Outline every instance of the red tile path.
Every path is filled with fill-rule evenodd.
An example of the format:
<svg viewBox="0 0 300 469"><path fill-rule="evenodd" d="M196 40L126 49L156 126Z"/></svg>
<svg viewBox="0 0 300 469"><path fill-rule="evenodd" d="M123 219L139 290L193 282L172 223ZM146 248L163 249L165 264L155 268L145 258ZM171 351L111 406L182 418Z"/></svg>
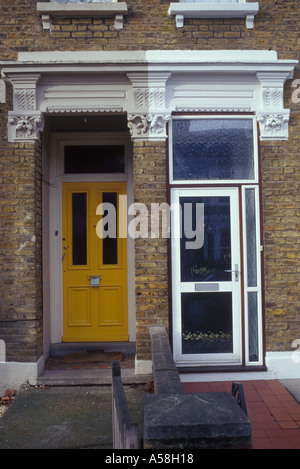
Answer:
<svg viewBox="0 0 300 469"><path fill-rule="evenodd" d="M259 380L257 381L240 381L243 385L249 419L252 427L252 449L300 449L300 406L291 395L278 380ZM184 392L231 392L231 388L232 382L211 382L183 383Z"/></svg>
<svg viewBox="0 0 300 469"><path fill-rule="evenodd" d="M252 449L300 449L300 406L291 395L278 380L256 380L254 381L240 381L243 385L246 400L248 415L252 428ZM225 382L211 382L183 383L184 392L227 392L231 393L232 382L229 381ZM47 360L45 368L49 370L54 369L103 369L111 367L111 363L77 363L65 365L62 361L62 357L53 357ZM121 364L122 368L134 368L134 356L124 356Z"/></svg>

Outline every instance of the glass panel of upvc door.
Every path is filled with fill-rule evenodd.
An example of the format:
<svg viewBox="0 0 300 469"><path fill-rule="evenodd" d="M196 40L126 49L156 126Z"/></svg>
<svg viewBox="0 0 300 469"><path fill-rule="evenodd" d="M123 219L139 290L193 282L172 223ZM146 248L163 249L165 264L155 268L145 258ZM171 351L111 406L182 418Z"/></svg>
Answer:
<svg viewBox="0 0 300 469"><path fill-rule="evenodd" d="M260 234L259 203L258 190L258 186L246 186L242 188L243 208L244 265L245 273L244 279L245 315L245 356L247 365L255 365L262 364L262 310L261 287Z"/></svg>
<svg viewBox="0 0 300 469"><path fill-rule="evenodd" d="M241 364L241 289L239 221L238 188L230 188L206 189L171 189L172 207L172 247L173 269L172 277L173 293L173 312L174 356L177 365L192 364L202 365L235 364Z"/></svg>

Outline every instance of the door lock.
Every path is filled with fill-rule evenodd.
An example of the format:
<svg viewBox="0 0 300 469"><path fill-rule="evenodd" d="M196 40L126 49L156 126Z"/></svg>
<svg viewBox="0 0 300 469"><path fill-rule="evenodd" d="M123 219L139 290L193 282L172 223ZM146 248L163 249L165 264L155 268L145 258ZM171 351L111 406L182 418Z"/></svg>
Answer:
<svg viewBox="0 0 300 469"><path fill-rule="evenodd" d="M90 281L90 286L95 287L99 287L100 285L100 280L101 276L97 275L89 275L88 278Z"/></svg>
<svg viewBox="0 0 300 469"><path fill-rule="evenodd" d="M225 272L232 273L236 274L234 276L235 283L236 282L239 280L239 275L240 271L238 269L238 264L235 264L235 269L233 270L225 270Z"/></svg>
<svg viewBox="0 0 300 469"><path fill-rule="evenodd" d="M63 250L62 261L63 261L66 254L66 250L70 247L66 245L64 246L63 247L64 252Z"/></svg>

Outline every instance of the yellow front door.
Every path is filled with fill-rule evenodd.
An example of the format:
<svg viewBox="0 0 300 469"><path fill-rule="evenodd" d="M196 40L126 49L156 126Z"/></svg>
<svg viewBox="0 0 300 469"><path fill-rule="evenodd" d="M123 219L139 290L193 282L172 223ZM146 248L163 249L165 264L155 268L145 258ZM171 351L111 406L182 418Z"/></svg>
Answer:
<svg viewBox="0 0 300 469"><path fill-rule="evenodd" d="M67 342L90 341L128 341L127 293L127 239L118 237L119 203L119 196L126 195L126 182L81 183L63 183L62 190L62 219L63 231L62 235L63 269L63 341ZM96 210L99 205L111 208L110 215L115 212L115 217L111 219L110 227L104 221L108 211L102 211L103 216L96 214ZM102 218L105 231L108 236L100 236L99 224Z"/></svg>

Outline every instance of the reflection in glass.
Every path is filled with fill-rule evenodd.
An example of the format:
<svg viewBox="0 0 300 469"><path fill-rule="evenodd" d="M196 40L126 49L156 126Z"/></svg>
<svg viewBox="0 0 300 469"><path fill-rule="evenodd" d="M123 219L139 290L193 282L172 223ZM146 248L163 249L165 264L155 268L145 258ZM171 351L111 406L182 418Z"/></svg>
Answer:
<svg viewBox="0 0 300 469"><path fill-rule="evenodd" d="M72 261L73 265L87 265L87 193L73 193L72 196Z"/></svg>
<svg viewBox="0 0 300 469"><path fill-rule="evenodd" d="M230 199L227 195L226 197L181 197L180 202L182 210L182 224L181 251L181 282L198 281L231 281L231 274L224 270L231 270L231 243L230 220ZM190 222L194 230L195 228L196 203L204 204L204 243L202 247L198 249L186 249L186 241L192 241L186 238L183 225L187 223L186 217L185 204L192 204L192 210L193 216Z"/></svg>
<svg viewBox="0 0 300 469"><path fill-rule="evenodd" d="M253 132L253 124L251 119L223 119L214 118L210 119L177 119L173 121L173 180L248 180L254 178Z"/></svg>
<svg viewBox="0 0 300 469"><path fill-rule="evenodd" d="M112 204L115 208L116 220L116 232L114 237L106 237L102 239L103 253L103 265L113 265L118 264L118 248L117 231L118 233L117 224L117 192L103 192L103 203L108 203ZM104 218L107 214L105 210L104 215ZM105 230L105 225L104 228Z"/></svg>
<svg viewBox="0 0 300 469"><path fill-rule="evenodd" d="M232 292L219 292L218 294L212 293L182 293L182 354L227 353L233 353L232 326Z"/></svg>
<svg viewBox="0 0 300 469"><path fill-rule="evenodd" d="M257 292L248 292L248 317L249 339L249 361L252 362L258 361L258 317Z"/></svg>

